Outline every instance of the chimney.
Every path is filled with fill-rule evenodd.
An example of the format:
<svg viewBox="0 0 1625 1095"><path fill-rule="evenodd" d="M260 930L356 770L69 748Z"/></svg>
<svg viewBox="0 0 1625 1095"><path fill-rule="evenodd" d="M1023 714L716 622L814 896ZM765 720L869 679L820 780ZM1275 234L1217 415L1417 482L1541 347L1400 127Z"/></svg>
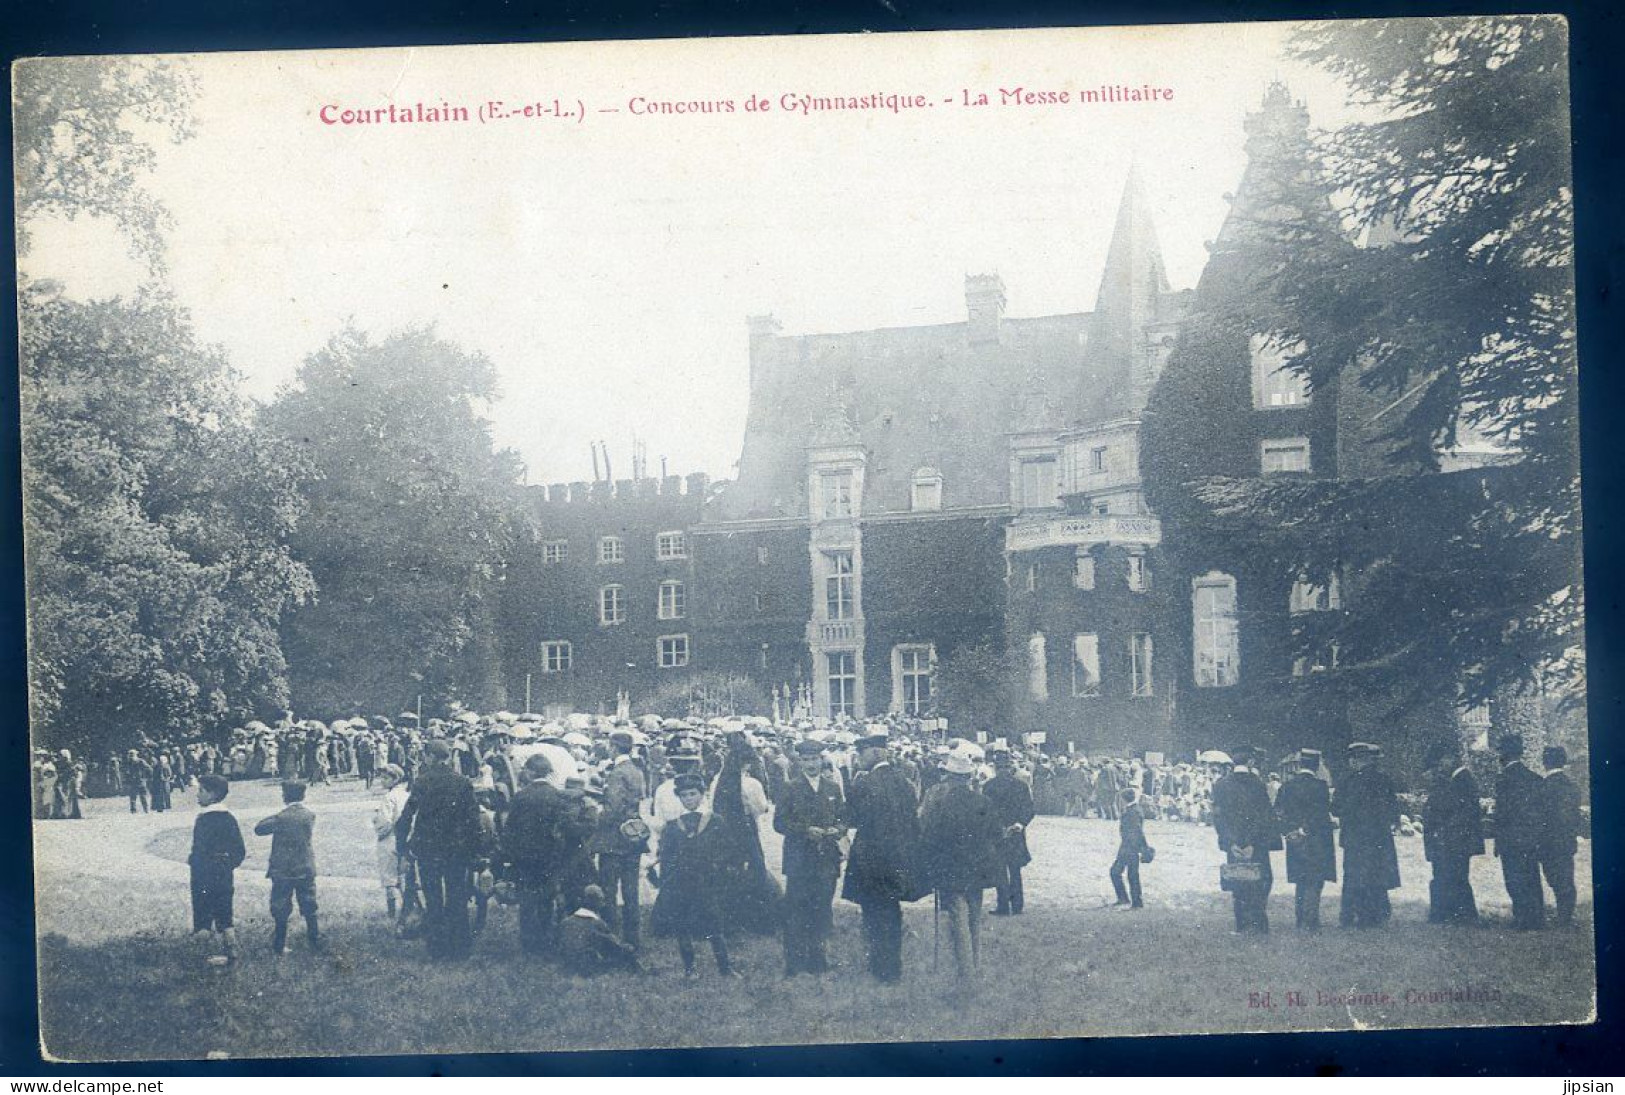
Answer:
<svg viewBox="0 0 1625 1095"><path fill-rule="evenodd" d="M765 338L777 336L782 329L781 323L771 314L747 316L747 326L752 342Z"/></svg>
<svg viewBox="0 0 1625 1095"><path fill-rule="evenodd" d="M778 336L782 328L780 322L771 314L747 316L747 328L749 335L749 382L754 387L757 375L758 364L769 356L772 340Z"/></svg>
<svg viewBox="0 0 1625 1095"><path fill-rule="evenodd" d="M965 281L965 291L968 322L967 327L968 342L972 345L996 344L999 340L999 329L1006 304L1005 288L1001 278L996 274L967 275Z"/></svg>

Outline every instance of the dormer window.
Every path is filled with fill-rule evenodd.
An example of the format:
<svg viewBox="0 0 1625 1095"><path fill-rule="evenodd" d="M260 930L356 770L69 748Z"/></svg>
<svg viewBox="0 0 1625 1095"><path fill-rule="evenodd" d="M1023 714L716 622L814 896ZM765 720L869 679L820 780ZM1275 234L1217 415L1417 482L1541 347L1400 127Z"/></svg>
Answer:
<svg viewBox="0 0 1625 1095"><path fill-rule="evenodd" d="M851 472L843 470L822 473L819 477L822 496L821 503L821 512L824 519L838 519L853 517L853 476Z"/></svg>
<svg viewBox="0 0 1625 1095"><path fill-rule="evenodd" d="M942 476L936 469L929 467L922 467L913 475L911 494L911 510L919 512L936 511L942 509Z"/></svg>

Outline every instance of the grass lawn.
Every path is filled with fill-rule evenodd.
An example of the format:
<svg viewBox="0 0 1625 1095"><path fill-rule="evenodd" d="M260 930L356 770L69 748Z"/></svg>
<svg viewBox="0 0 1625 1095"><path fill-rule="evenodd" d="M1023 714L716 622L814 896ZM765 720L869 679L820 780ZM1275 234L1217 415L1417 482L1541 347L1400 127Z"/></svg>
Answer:
<svg viewBox="0 0 1625 1095"><path fill-rule="evenodd" d="M702 945L700 979L685 981L671 940L649 939L650 975L570 978L518 952L515 911L497 907L471 961L455 966L431 964L417 944L397 942L388 932L373 868L368 796L356 783L313 789L326 954L309 954L296 921L290 956L269 958L265 840L248 835L254 821L278 808L273 784L236 785L229 802L243 825L251 859L238 874L237 919L246 959L227 972L205 964L206 945L190 939L185 859L194 807L132 818L119 800L95 801L88 820L36 826L42 1030L49 1056L84 1060L548 1050L1587 1022L1595 1011L1588 844L1577 865L1582 927L1515 934L1494 859L1474 860L1475 891L1492 924L1479 930L1426 925L1427 870L1418 839L1400 839L1403 888L1395 893L1395 922L1386 932L1353 932L1336 929L1337 886L1328 887L1324 910L1329 929L1315 937L1293 932L1290 890L1279 883L1271 902L1273 936L1233 936L1228 897L1217 891L1218 851L1209 828L1152 821L1147 832L1159 855L1144 871L1147 910L1114 912L1106 872L1117 843L1114 823L1043 817L1033 827L1025 916L984 919L983 973L974 994L954 999L946 941L934 971L931 902L906 907L905 982L888 988L865 977L856 908L837 901L832 974L782 981L782 953L776 939L743 940L735 947L740 980L717 979ZM776 865L777 843L768 833L768 859Z"/></svg>

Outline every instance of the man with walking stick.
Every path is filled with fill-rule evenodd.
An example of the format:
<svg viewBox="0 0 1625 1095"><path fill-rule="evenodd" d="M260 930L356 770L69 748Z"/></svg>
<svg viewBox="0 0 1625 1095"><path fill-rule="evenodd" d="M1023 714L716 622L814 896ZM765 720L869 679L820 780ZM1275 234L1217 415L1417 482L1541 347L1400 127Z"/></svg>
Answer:
<svg viewBox="0 0 1625 1095"><path fill-rule="evenodd" d="M936 908L947 915L949 939L961 991L968 991L978 962L981 908L984 889L999 883L1001 864L997 847L1002 831L992 804L970 784L976 766L968 752L956 749L947 756L943 768L944 778L927 793L921 811L921 862L923 871L936 896Z"/></svg>

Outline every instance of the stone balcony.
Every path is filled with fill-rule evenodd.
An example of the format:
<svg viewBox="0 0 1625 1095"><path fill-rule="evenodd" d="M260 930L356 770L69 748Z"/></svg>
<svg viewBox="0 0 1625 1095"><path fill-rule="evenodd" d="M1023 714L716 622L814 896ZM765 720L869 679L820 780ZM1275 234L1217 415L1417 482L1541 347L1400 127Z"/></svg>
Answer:
<svg viewBox="0 0 1625 1095"><path fill-rule="evenodd" d="M1149 515L1073 515L1049 517L1031 521L1018 521L1006 527L1006 551L1016 552L1056 546L1081 546L1093 544L1112 544L1151 547L1160 544L1161 536L1160 520Z"/></svg>
<svg viewBox="0 0 1625 1095"><path fill-rule="evenodd" d="M807 631L807 639L809 647L815 649L831 649L858 648L862 646L864 631L862 618L851 618L843 620L809 620Z"/></svg>

